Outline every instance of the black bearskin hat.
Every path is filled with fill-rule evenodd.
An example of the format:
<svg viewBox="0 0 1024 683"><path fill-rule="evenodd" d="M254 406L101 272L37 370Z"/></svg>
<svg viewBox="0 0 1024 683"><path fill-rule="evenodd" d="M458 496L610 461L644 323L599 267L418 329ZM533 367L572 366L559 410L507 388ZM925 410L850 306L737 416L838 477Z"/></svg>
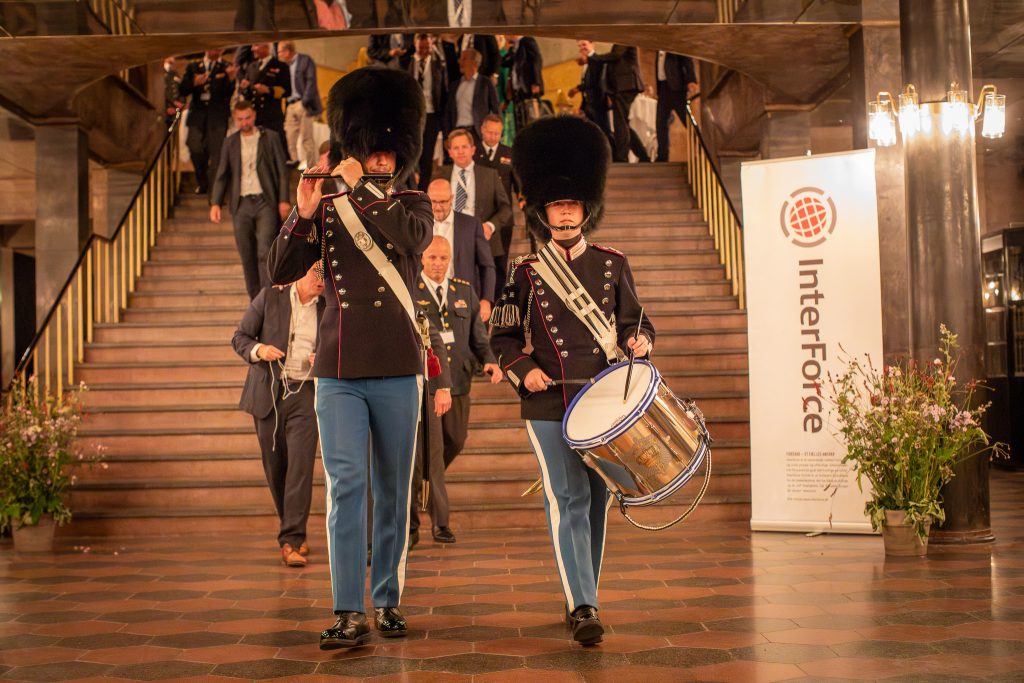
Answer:
<svg viewBox="0 0 1024 683"><path fill-rule="evenodd" d="M595 124L574 116L565 115L540 119L525 127L516 137L512 155L513 168L526 202L524 209L529 229L544 243L552 237L546 224L545 205L551 202L564 199L578 200L584 203L586 217L583 232L588 233L596 229L604 210L603 200L606 178L610 162L610 149L606 136Z"/></svg>
<svg viewBox="0 0 1024 683"><path fill-rule="evenodd" d="M392 151L396 154L396 177L401 178L413 168L420 155L423 122L425 118L425 103L422 91L415 79L405 71L380 67L365 67L350 72L336 82L330 89L327 100L327 120L330 130L330 146L329 161L333 165L350 156L364 161L373 152Z"/></svg>

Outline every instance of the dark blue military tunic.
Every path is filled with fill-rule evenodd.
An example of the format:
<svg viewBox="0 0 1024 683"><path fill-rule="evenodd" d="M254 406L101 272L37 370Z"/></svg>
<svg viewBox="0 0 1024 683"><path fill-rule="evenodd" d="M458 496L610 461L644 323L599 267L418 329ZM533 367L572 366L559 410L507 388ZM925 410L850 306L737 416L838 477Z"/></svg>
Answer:
<svg viewBox="0 0 1024 683"><path fill-rule="evenodd" d="M533 368L540 368L552 379L590 379L609 366L605 355L581 321L549 289L531 265L538 260L534 255L518 258L513 264L506 292L498 306L514 304L518 310L519 324L507 327L495 326L492 332L491 346L509 380L521 395L521 417L528 420L562 420L568 406L583 385L557 385L541 392L530 393L521 383ZM588 244L579 256L569 259L568 265L608 319L614 321L619 346L627 351L626 342L636 331L641 308L637 297L635 283L625 255L614 249ZM655 334L653 325L645 312L640 331L653 343ZM532 340L532 351L525 353L527 333Z"/></svg>
<svg viewBox="0 0 1024 683"><path fill-rule="evenodd" d="M325 296L327 304L320 326L318 351L315 358L314 375L320 378L351 379L422 374L419 337L405 310L385 281L354 242L334 207L333 199L339 195L327 195L312 219L304 219L293 209L272 246L268 258L271 280L280 285L300 279L319 258L324 257ZM432 239L433 218L430 201L424 193L414 191L389 194L372 180L363 179L350 194L350 201L366 232L395 265L410 292L414 291L421 267L420 256Z"/></svg>

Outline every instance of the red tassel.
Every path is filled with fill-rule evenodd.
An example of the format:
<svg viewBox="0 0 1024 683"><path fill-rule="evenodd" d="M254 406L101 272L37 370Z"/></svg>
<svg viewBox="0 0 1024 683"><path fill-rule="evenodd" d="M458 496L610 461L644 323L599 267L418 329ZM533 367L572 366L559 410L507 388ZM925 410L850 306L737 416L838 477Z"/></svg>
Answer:
<svg viewBox="0 0 1024 683"><path fill-rule="evenodd" d="M440 361L435 354L432 348L427 348L427 375L428 379L433 379L441 374L441 366Z"/></svg>

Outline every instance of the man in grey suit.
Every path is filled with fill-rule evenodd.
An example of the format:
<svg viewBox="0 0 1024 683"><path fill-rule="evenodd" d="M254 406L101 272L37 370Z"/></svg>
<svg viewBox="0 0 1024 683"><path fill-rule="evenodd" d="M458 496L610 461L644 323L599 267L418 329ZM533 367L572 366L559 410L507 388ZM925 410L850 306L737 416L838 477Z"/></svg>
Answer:
<svg viewBox="0 0 1024 683"><path fill-rule="evenodd" d="M445 113L445 133L449 134L458 128L470 131L474 144L480 140L480 127L487 114L498 114L499 106L496 88L491 79L478 73L481 60L481 54L476 49L467 49L459 56L459 66L462 76L450 87Z"/></svg>
<svg viewBox="0 0 1024 683"><path fill-rule="evenodd" d="M325 305L323 297L324 284L315 264L302 278L288 287L265 287L251 302L232 339L233 348L250 366L238 407L253 416L265 473L279 519L278 539L283 564L293 567L305 567L307 551L306 527L310 509L314 462L318 435L314 404L314 386L311 369L317 341L319 324Z"/></svg>
<svg viewBox="0 0 1024 683"><path fill-rule="evenodd" d="M278 232L279 222L287 216L290 210L288 179L285 152L279 135L274 131L255 127L255 112L251 104L244 100L235 103L233 115L238 130L225 140L211 195L210 220L218 224L221 219L221 209L227 193L233 220L236 243L242 263L246 287L251 300L255 298L261 288L270 284L266 263L267 254Z"/></svg>
<svg viewBox="0 0 1024 683"><path fill-rule="evenodd" d="M426 472L430 483L429 509L433 524L432 535L434 540L441 543L454 543L456 539L449 526L449 506L445 480L445 470L462 450L467 437L470 408L470 390L474 371L479 362L490 376L491 383L500 383L502 373L492 353L486 328L482 319L476 294L467 281L449 276L451 260L451 249L447 239L436 234L422 257L423 268L415 292L417 303L440 333L451 372L451 408L441 416L428 410L427 439L419 455L425 460L418 469ZM418 514L414 506L410 513L418 528Z"/></svg>
<svg viewBox="0 0 1024 683"><path fill-rule="evenodd" d="M451 185L447 179L439 178L430 183L427 193L431 201L434 218L434 234L444 237L450 245L450 264L448 276L467 281L481 300L481 318L488 321L494 297L496 274L493 256L481 222L473 216L453 211Z"/></svg>
<svg viewBox="0 0 1024 683"><path fill-rule="evenodd" d="M309 55L297 53L293 42L285 41L278 44L278 58L289 66L291 81L291 93L286 102L284 127L289 157L295 166L304 161L307 168L314 166L317 160L316 146L313 134L313 119L323 113L323 106L318 89L315 64ZM298 147L300 137L302 141L301 152Z"/></svg>
<svg viewBox="0 0 1024 683"><path fill-rule="evenodd" d="M489 240L493 259L496 264L505 253L504 245L506 235L510 241L513 227L513 216L510 201L497 170L474 162L476 148L471 137L465 130L458 129L451 132L448 137L448 149L453 161L452 167L439 175L449 179L454 196L453 205L455 213L466 213L479 219L484 228L484 237ZM496 276L502 279L503 273Z"/></svg>

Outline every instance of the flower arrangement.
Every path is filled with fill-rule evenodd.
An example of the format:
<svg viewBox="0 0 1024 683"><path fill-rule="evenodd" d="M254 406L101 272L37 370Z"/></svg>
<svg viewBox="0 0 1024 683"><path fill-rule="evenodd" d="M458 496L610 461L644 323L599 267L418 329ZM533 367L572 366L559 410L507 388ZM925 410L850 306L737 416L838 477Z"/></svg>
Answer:
<svg viewBox="0 0 1024 683"><path fill-rule="evenodd" d="M98 452L88 458L76 448L74 442L81 420L81 405L86 386L80 385L57 397L38 396L35 378L29 380L17 379L4 399L0 422L0 530L38 524L44 514L51 514L58 525L70 520L71 512L67 504L67 492L75 479L72 469L75 463L98 460Z"/></svg>
<svg viewBox="0 0 1024 683"><path fill-rule="evenodd" d="M886 510L902 510L918 537L924 539L932 522L941 523L945 519L940 492L942 486L954 477L954 466L963 460L989 452L997 455L1003 452L1001 444L993 444L979 422L989 404L975 406L974 394L979 384L975 379L959 386L955 377L958 360L956 336L942 324L938 357L926 364L913 361L876 369L868 357L864 363L855 359L848 361L845 371L835 377L830 376L830 400L837 416L839 440L845 444L848 453L842 462L853 462L859 488L863 490L862 479L866 478L872 487L872 497L864 509L876 531L884 525Z"/></svg>

